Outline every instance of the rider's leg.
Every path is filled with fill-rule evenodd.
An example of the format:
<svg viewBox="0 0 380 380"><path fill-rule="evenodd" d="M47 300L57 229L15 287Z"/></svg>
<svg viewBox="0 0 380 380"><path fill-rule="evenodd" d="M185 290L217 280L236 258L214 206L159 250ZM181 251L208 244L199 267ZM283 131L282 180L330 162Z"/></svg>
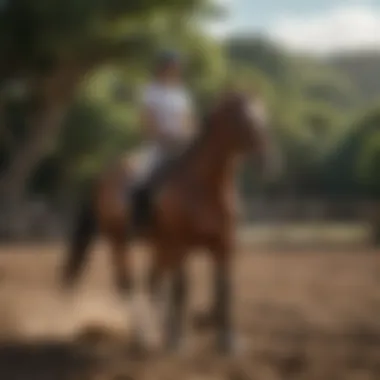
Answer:
<svg viewBox="0 0 380 380"><path fill-rule="evenodd" d="M152 209L151 201L153 190L153 180L152 176L157 166L159 165L161 156L159 149L154 146L147 148L145 154L144 161L139 169L138 176L134 185L135 192L134 196L135 208L134 222L137 229L143 228L147 220L149 220Z"/></svg>

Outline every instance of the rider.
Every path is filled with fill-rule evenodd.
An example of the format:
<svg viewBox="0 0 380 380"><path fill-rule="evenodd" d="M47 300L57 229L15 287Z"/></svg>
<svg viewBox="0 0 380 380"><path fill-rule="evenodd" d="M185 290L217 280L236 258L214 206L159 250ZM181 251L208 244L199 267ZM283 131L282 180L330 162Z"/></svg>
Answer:
<svg viewBox="0 0 380 380"><path fill-rule="evenodd" d="M175 149L189 138L193 130L192 109L191 99L185 87L182 75L182 61L180 55L174 51L164 51L159 55L154 72L153 80L143 89L142 99L141 122L145 141L150 145L151 151L155 156L155 160L160 159L162 154L169 153L173 148Z"/></svg>
<svg viewBox="0 0 380 380"><path fill-rule="evenodd" d="M141 124L143 135L143 139L146 146L144 150L145 156L145 160L142 170L140 170L140 187L138 203L139 213L141 218L148 206L149 196L149 185L141 186L141 182L143 183L149 179L153 171L161 163L163 159L179 149L186 143L193 134L194 130L193 107L190 95L187 91L183 80L182 69L183 63L180 54L175 51L164 51L159 54L154 70L153 78L143 90L142 94L141 119Z"/></svg>

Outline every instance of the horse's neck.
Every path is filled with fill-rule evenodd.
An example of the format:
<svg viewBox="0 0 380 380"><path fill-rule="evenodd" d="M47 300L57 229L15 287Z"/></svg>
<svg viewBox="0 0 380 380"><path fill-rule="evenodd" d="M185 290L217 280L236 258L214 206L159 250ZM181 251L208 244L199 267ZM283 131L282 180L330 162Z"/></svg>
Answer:
<svg viewBox="0 0 380 380"><path fill-rule="evenodd" d="M233 183L237 166L236 156L235 152L227 138L222 137L218 139L210 133L205 135L201 141L199 141L198 153L192 162L192 171L196 181L201 185L203 185L211 190L213 189L217 190L222 189L225 185Z"/></svg>

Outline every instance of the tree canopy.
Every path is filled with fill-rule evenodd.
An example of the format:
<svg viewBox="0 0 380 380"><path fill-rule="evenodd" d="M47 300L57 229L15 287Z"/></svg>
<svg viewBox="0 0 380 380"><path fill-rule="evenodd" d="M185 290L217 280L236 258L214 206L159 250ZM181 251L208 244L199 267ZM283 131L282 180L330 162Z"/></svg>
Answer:
<svg viewBox="0 0 380 380"><path fill-rule="evenodd" d="M286 173L273 185L282 196L291 193L301 197L376 197L379 193L379 109L376 99L380 97L380 84L373 72L380 60L376 53L336 56L323 60L290 54L277 45L261 36L231 36L221 43L207 35L200 26L205 18L222 16L223 11L218 4L207 0L34 0L4 1L0 10L0 163L2 173L0 182L4 203L7 207L19 205L32 194L42 194L50 199L81 183L111 157L136 145L139 140L136 101L141 84L146 80L154 52L163 47L175 47L184 53L187 63L187 78L201 115L206 112L213 97L227 83L231 81L245 89L258 93L268 102L272 127L286 158ZM242 173L243 186L247 195L262 191L260 180L249 170Z"/></svg>

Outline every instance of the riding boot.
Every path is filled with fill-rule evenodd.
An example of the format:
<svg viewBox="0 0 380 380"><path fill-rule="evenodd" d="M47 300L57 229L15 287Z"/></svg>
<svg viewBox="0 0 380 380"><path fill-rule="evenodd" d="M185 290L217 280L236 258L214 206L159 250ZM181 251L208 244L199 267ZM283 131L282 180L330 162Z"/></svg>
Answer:
<svg viewBox="0 0 380 380"><path fill-rule="evenodd" d="M151 213L150 190L149 186L145 185L138 190L135 195L134 204L134 213L133 217L134 227L139 232L146 227L146 224L149 223L150 213Z"/></svg>

